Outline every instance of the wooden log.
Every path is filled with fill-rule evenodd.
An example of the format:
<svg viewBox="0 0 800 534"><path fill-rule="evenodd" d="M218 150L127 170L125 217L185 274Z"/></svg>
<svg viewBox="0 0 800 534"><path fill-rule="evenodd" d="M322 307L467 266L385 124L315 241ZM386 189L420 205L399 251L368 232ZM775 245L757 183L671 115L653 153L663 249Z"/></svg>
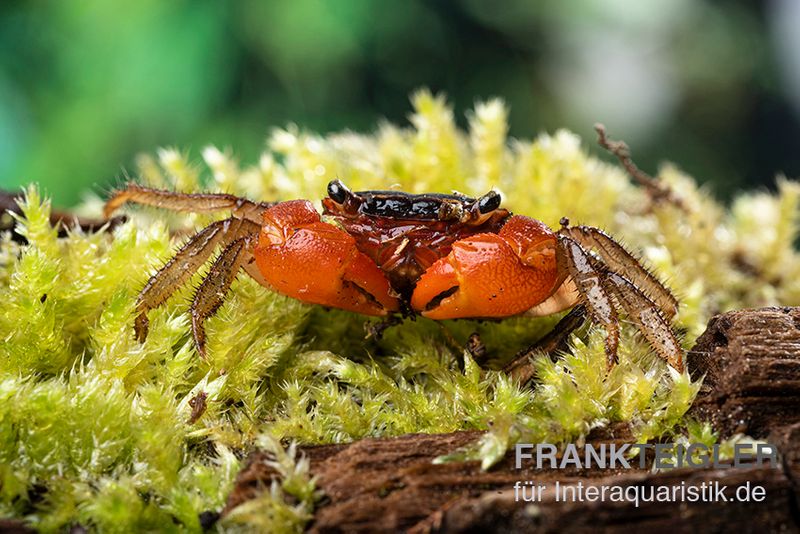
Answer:
<svg viewBox="0 0 800 534"><path fill-rule="evenodd" d="M316 446L303 449L311 464L311 469L326 497L316 512L311 532L367 532L377 530L395 531L410 528L447 504L466 496L477 497L488 491L508 489L518 480L584 480L623 472L619 470L587 470L571 468L563 470L536 470L526 465L524 469L515 470L513 454L509 453L499 464L489 471L482 471L479 462L457 462L437 465L431 463L436 457L453 451L478 439L482 433L473 431L438 435L412 434L389 439L364 439L345 445ZM279 475L267 465L270 456L257 450L248 458L247 465L238 476L236 484L223 514L247 499L252 498ZM630 434L626 426L616 425L612 431L606 430L592 441L620 444L630 441Z"/></svg>
<svg viewBox="0 0 800 534"><path fill-rule="evenodd" d="M35 530L26 525L23 521L14 519L0 519L0 534L35 534Z"/></svg>
<svg viewBox="0 0 800 534"><path fill-rule="evenodd" d="M699 337L695 346L687 355L688 366L694 377L704 375L704 385L693 406L692 413L698 418L710 421L715 429L727 437L738 432L759 438L767 436L772 430L779 426L800 422L800 307L733 311L712 318L704 334Z"/></svg>
<svg viewBox="0 0 800 534"><path fill-rule="evenodd" d="M513 488L497 492L487 492L476 498L462 498L443 508L412 528L410 532L499 532L518 531L555 532L696 532L700 526L705 532L776 532L797 530L797 524L790 512L793 501L791 485L782 470L770 467L719 470L709 469L677 469L655 475L647 473L628 474L591 480L564 480L560 485L580 484L597 488L597 500L573 500L573 493L567 489L568 500L550 484L544 491L541 500L535 503L521 503L516 500ZM656 501L658 494L680 497L690 487L697 488L710 499L736 499L738 495L751 498L754 487L764 488L764 500L760 502L739 502L725 501L711 502L684 500L665 502ZM606 492L604 501L599 498L604 488ZM638 502L634 499L637 494L642 498ZM620 488L616 495L613 488Z"/></svg>
<svg viewBox="0 0 800 534"><path fill-rule="evenodd" d="M317 506L310 532L352 532L397 531L424 532L592 531L619 532L635 530L690 532L697 530L751 532L800 531L800 330L800 308L769 308L734 312L715 317L687 358L690 372L707 377L693 409L695 416L710 419L725 436L741 431L769 439L781 451L779 464L723 469L676 469L655 473L632 464L631 470L583 469L536 469L525 463L522 469L514 469L512 452L487 473L475 462L434 465L430 461L478 438L481 433L465 432L442 435L411 435L388 439L367 439L344 445L303 448L325 497ZM766 494L762 502L715 502L674 499L670 502L633 502L612 500L576 501L560 499L554 484L575 484L630 492L671 491L673 487L727 486L724 496L735 500L737 488L761 486ZM264 453L254 452L240 475L225 512L251 497L277 475L266 467ZM624 424L590 435L587 441L593 445L631 442L632 437ZM546 485L538 502L520 502L513 486L520 480Z"/></svg>

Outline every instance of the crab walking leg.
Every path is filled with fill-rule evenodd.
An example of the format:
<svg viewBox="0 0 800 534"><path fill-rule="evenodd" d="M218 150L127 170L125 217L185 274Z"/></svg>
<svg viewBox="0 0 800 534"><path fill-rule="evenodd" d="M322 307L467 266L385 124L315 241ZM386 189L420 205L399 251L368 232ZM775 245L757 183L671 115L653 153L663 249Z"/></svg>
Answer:
<svg viewBox="0 0 800 534"><path fill-rule="evenodd" d="M672 329L667 321L658 311L657 306L632 283L623 277L613 272L607 273L607 279L617 300L625 311L629 319L633 321L652 347L656 350L657 354L679 372L683 372L683 351Z"/></svg>
<svg viewBox="0 0 800 534"><path fill-rule="evenodd" d="M562 219L563 231L583 247L597 252L610 271L618 273L628 280L635 281L635 285L646 296L655 303L669 320L676 315L678 310L678 302L669 290L652 274L647 270L635 259L633 255L603 232L597 228L586 226L567 227L568 220Z"/></svg>
<svg viewBox="0 0 800 534"><path fill-rule="evenodd" d="M584 324L586 316L586 309L583 304L579 304L563 317L550 332L530 346L520 351L503 367L503 371L511 377L519 381L519 385L524 385L534 377L535 370L532 358L537 354L547 354L555 361L557 353L568 350L568 342L570 335Z"/></svg>
<svg viewBox="0 0 800 534"><path fill-rule="evenodd" d="M219 245L226 245L236 238L251 234L257 234L261 228L253 222L232 218L212 223L194 236L180 249L178 253L151 277L139 295L136 306L137 315L134 325L136 336L140 342L144 342L148 332L149 322L147 316L149 310L159 307L203 265Z"/></svg>
<svg viewBox="0 0 800 534"><path fill-rule="evenodd" d="M200 213L231 210L235 217L249 220L256 223L261 223L261 213L275 203L259 203L243 198L228 194L218 193L183 193L147 188L129 182L125 188L115 193L113 197L108 200L104 208L104 214L107 219L117 209L129 202L177 211Z"/></svg>
<svg viewBox="0 0 800 534"><path fill-rule="evenodd" d="M619 343L620 330L618 318L609 292L603 282L603 274L593 267L592 263L587 254L575 240L559 231L558 236L560 246L566 258L566 262L569 273L575 284L582 301L592 321L603 326L606 331L605 349L607 360L607 369L613 367L618 361L617 351Z"/></svg>
<svg viewBox="0 0 800 534"><path fill-rule="evenodd" d="M231 242L215 261L206 277L196 291L191 307L192 331L196 347L202 358L206 358L205 345L206 337L204 323L206 319L214 315L222 304L226 294L241 268L247 260L247 256L252 254L251 240L247 238L241 238Z"/></svg>

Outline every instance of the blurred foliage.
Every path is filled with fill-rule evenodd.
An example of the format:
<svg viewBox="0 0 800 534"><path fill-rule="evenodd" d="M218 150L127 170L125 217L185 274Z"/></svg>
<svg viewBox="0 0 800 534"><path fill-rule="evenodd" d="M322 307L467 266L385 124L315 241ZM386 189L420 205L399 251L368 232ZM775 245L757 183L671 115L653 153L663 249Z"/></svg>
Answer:
<svg viewBox="0 0 800 534"><path fill-rule="evenodd" d="M653 169L665 154L726 198L745 185L772 184L775 173L800 174L800 160L797 89L788 82L800 78L796 47L789 42L800 13L790 7L792 0L767 3L675 0L666 7L658 0L511 0L500 3L466 0L379 2L364 0L303 0L287 1L145 0L123 3L106 1L7 0L0 4L0 186L11 189L36 180L52 195L56 205L73 205L88 186L105 187L133 168L132 155L161 145L196 150L207 143L233 148L245 162L256 159L269 127L293 122L315 131L370 130L381 116L400 124L406 115L408 93L422 85L446 92L460 110L491 96L501 96L514 110L511 134L526 137L565 126L589 139L593 122L605 122L615 136L628 140L642 166Z"/></svg>
<svg viewBox="0 0 800 534"><path fill-rule="evenodd" d="M515 442L580 443L592 429L627 422L637 443L653 439L717 440L711 428L683 418L701 384L658 360L630 323L623 323L619 365L607 373L601 328L583 328L572 337L569 354L535 356L535 384L525 388L501 371L479 368L463 348L471 332L479 331L495 369L551 328L560 317L514 318L498 322L409 320L387 331L382 340L364 340L364 316L301 303L267 290L245 275L236 281L219 313L208 321L207 358L199 358L192 343L186 303L202 272L150 315L150 332L144 344L136 341L132 327L137 294L155 268L163 264L186 237L186 230L208 223L211 217L141 208L125 210L130 219L107 233L73 232L61 239L49 224L50 204L30 185L17 229L30 243L22 247L5 236L0 241L0 493L0 517L21 517L42 531L63 531L76 523L98 531L201 531L198 513L221 510L245 452L256 446L271 450L281 479L222 519L223 529L298 533L308 521L318 495L306 461L276 443L339 443L365 437L472 429L487 430L478 443L439 460L477 458L488 468ZM193 191L208 189L270 199L316 196L335 175L355 189L400 187L411 191L461 191L474 195L496 186L514 212L535 213L552 226L566 213L573 222L600 226L638 252L677 292L681 305L676 325L689 348L712 314L737 307L800 304L800 255L792 246L799 229L800 184L781 179L778 194L741 194L729 210L714 200L689 177L666 165L659 176L682 200L682 205L655 203L618 168L588 155L577 136L564 130L529 141L507 137L509 111L499 99L477 104L467 115L468 130L457 129L454 112L442 96L416 92L410 129L383 123L374 136L345 132L323 136L294 128L275 130L256 165L240 165L231 155L212 147L203 150L204 167L174 149L139 158L138 177L147 184ZM103 201L96 197L82 206L86 214L98 216ZM205 393L206 410L194 417L192 402Z"/></svg>

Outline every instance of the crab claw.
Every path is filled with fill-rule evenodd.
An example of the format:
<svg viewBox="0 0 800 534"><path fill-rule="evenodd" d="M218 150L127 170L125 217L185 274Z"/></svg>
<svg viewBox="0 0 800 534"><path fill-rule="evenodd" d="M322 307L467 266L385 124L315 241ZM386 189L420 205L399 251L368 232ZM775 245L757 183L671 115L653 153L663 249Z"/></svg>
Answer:
<svg viewBox="0 0 800 534"><path fill-rule="evenodd" d="M497 234L479 234L454 242L450 254L434 263L420 278L411 299L412 308L426 317L433 319L507 317L525 312L550 297L563 281L564 275L560 274L556 259L556 237L545 225L529 218L514 215Z"/></svg>
<svg viewBox="0 0 800 534"><path fill-rule="evenodd" d="M399 309L399 304L385 275L371 259L357 249L354 238L338 228L322 221L310 201L297 200L278 204L264 211L264 222L254 254L258 268L266 281L279 292L302 301L348 310L368 315L383 316Z"/></svg>

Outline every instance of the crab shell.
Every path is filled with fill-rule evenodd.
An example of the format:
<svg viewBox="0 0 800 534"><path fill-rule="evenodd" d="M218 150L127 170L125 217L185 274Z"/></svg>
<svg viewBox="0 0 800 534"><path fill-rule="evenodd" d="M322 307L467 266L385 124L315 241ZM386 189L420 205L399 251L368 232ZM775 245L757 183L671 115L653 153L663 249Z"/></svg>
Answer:
<svg viewBox="0 0 800 534"><path fill-rule="evenodd" d="M323 200L323 216L306 200L282 202L264 211L262 228L254 252L256 263L266 282L278 291L299 300L376 316L384 316L395 312L414 313L433 319L472 318L502 318L529 312L536 315L553 313L574 305L577 295L561 288L568 273L557 259L558 242L556 234L540 221L510 213L499 207L500 195L492 192L478 199L457 195L417 195L393 191L350 192L337 180L329 185L329 197Z"/></svg>

